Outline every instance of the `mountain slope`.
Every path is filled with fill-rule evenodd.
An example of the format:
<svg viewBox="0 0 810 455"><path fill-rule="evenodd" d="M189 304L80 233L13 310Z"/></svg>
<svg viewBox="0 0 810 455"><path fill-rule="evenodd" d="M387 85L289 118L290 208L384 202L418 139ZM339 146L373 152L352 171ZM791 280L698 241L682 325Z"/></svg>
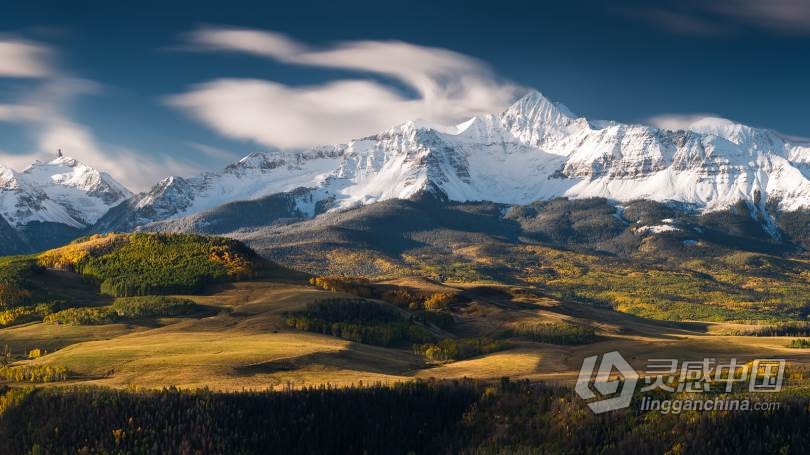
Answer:
<svg viewBox="0 0 810 455"><path fill-rule="evenodd" d="M601 197L618 202L645 199L663 202L679 202L700 211L722 210L744 200L766 216L770 208L790 211L810 206L810 144L797 142L769 130L758 129L711 117L692 124L688 130L670 131L652 127L584 119L533 90L502 113L476 117L456 126L433 125L422 121L407 122L383 132L341 145L288 154L276 153L254 153L216 173L210 172L186 179L170 176L147 193L134 197L100 221L97 230L129 230L154 222L199 214L229 202L254 200L300 188L310 189L308 203L293 209L309 218L323 211L361 206L390 199L410 199L428 191L450 201L489 201L507 204L522 204L559 197L580 198Z"/></svg>
<svg viewBox="0 0 810 455"><path fill-rule="evenodd" d="M293 190L300 187L315 187L321 185L325 176L337 166L342 152L338 147L323 147L309 151L290 154L279 153L255 153L247 156L218 173L208 172L189 178L172 176L164 179L152 188L149 192L137 195L111 211L99 220L93 230L102 232L115 231L127 231L152 222L183 217L209 210L230 202L259 199L274 194ZM302 206L303 211L312 210ZM308 216L315 216L310 212Z"/></svg>
<svg viewBox="0 0 810 455"><path fill-rule="evenodd" d="M9 255L21 253L26 250L25 246L21 238L19 237L17 232L8 224L4 218L0 217L0 256L5 255Z"/></svg>
<svg viewBox="0 0 810 455"><path fill-rule="evenodd" d="M139 229L157 232L180 232L202 234L225 234L240 230L247 230L263 228L277 224L285 224L311 218L313 212L320 213L319 209L315 207L312 190L300 188L289 192L278 193L255 200L232 202L182 218L172 219L150 223L139 227Z"/></svg>
<svg viewBox="0 0 810 455"><path fill-rule="evenodd" d="M398 276L414 273L456 279L489 277L507 281L515 277L512 268L520 266L530 277L545 273L529 252L546 247L597 255L612 260L629 259L641 267L720 257L740 252L791 256L799 251L787 238L774 239L758 219L752 218L752 209L742 202L731 209L701 214L650 201L633 201L618 209L604 198L580 199L556 199L512 207L488 202L447 202L426 194L412 200L393 199L348 210L326 213L312 220L223 233L243 242L263 256L288 267L322 275ZM182 228L174 221L160 226L170 226Z"/></svg>

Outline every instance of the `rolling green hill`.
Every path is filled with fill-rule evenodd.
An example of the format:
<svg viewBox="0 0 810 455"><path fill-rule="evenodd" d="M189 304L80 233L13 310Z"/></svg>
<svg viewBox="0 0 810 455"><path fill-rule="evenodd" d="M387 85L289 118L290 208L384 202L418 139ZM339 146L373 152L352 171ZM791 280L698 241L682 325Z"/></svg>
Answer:
<svg viewBox="0 0 810 455"><path fill-rule="evenodd" d="M101 306L109 303L111 297L158 295L201 292L216 284L272 275L281 276L286 274L285 270L258 256L238 241L227 239L180 234L176 235L150 234L144 233L95 235L77 240L67 245L35 255L0 258L0 326L7 326L44 318L52 313L71 310L74 317L81 317L74 308Z"/></svg>

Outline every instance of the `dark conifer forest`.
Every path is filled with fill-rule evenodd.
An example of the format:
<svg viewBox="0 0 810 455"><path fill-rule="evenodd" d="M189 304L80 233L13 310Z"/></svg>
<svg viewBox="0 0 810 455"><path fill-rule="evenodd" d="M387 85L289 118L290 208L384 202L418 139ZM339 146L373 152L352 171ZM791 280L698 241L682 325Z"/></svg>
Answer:
<svg viewBox="0 0 810 455"><path fill-rule="evenodd" d="M666 414L639 411L637 401L628 409L596 416L568 388L504 380L494 383L477 383L466 381L409 383L391 387L333 388L323 387L281 392L218 393L206 391L186 392L174 389L146 392L92 388L21 390L5 390L0 402L0 452L10 455L36 453L216 454L293 453L322 454L491 454L532 453L591 454L661 453L724 454L801 454L810 451L810 415L807 395L779 394L780 410L775 412L688 412Z"/></svg>

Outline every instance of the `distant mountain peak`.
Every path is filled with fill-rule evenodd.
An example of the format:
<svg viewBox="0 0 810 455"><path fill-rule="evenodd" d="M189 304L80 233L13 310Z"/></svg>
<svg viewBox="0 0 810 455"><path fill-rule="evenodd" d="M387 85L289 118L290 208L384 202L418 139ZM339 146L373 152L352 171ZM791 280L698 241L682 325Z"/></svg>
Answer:
<svg viewBox="0 0 810 455"><path fill-rule="evenodd" d="M7 168L0 169L0 215L12 226L21 227L34 222L52 222L80 228L93 224L111 208L132 196L131 192L107 174L84 164L74 158L66 156L58 156L50 162L35 161L20 173Z"/></svg>
<svg viewBox="0 0 810 455"><path fill-rule="evenodd" d="M547 124L555 125L569 121L578 117L564 104L551 101L540 92L536 90L531 90L510 106L501 116L510 116L521 117L525 118L529 121Z"/></svg>

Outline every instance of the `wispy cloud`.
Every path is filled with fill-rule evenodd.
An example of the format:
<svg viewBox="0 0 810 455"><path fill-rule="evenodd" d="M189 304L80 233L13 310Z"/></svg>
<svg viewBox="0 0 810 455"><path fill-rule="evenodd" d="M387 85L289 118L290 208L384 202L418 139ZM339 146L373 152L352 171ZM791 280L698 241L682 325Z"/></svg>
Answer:
<svg viewBox="0 0 810 455"><path fill-rule="evenodd" d="M687 36L708 37L730 36L736 33L736 28L727 24L720 23L715 20L705 18L695 14L658 8L641 7L643 8L631 8L623 10L626 15L633 18L641 20L674 33Z"/></svg>
<svg viewBox="0 0 810 455"><path fill-rule="evenodd" d="M215 160L224 161L231 161L240 157L240 156L235 153L206 144L194 142L186 142L186 145L198 151L207 157Z"/></svg>
<svg viewBox="0 0 810 455"><path fill-rule="evenodd" d="M806 0L728 0L722 1L700 2L707 11L717 14L718 16L738 21L742 23L767 29L777 33L810 35L810 1Z"/></svg>
<svg viewBox="0 0 810 455"><path fill-rule="evenodd" d="M269 58L288 64L349 70L396 79L414 91L415 97L404 96L398 87L368 78L345 79L318 85L299 87L257 79L219 79L195 86L188 92L171 97L169 103L184 110L221 134L229 137L254 141L270 147L292 148L339 142L380 131L398 123L417 118L446 123L458 122L474 115L493 112L506 107L520 89L512 83L500 81L485 63L449 50L415 45L397 41L356 41L336 43L322 48L316 48L278 33L248 29L207 27L188 34L186 41L197 50L236 52Z"/></svg>
<svg viewBox="0 0 810 455"><path fill-rule="evenodd" d="M719 36L728 36L739 33L746 29L754 29L780 35L810 35L810 0L716 0L712 1L690 0L652 3L646 2L635 3L631 6L621 9L626 15L643 20L677 34L702 37Z"/></svg>
<svg viewBox="0 0 810 455"><path fill-rule="evenodd" d="M251 140L270 147L292 148L334 143L382 130L411 118L420 117L424 112L418 102L404 99L380 84L370 81L341 81L323 85L294 88L268 81L239 79L222 79L194 87L191 92L174 97L169 101L172 105L186 109L201 121L221 134L232 138Z"/></svg>
<svg viewBox="0 0 810 455"><path fill-rule="evenodd" d="M734 120L727 119L715 114L705 113L686 114L666 113L640 120L642 124L650 125L662 129L674 131L682 130L716 134L716 132L730 126L741 124ZM769 130L781 137L785 141L795 144L810 144L810 138L801 136L785 134L769 128Z"/></svg>
<svg viewBox="0 0 810 455"><path fill-rule="evenodd" d="M50 49L44 46L24 40L0 36L0 77L40 78L48 76L51 72L50 62L52 57Z"/></svg>
<svg viewBox="0 0 810 455"><path fill-rule="evenodd" d="M721 118L718 116L713 114L703 113L698 113L696 114L660 114L643 120L642 123L657 127L657 128L675 131L680 130L688 130L694 123L707 118Z"/></svg>
<svg viewBox="0 0 810 455"><path fill-rule="evenodd" d="M109 144L100 145L90 128L74 120L70 109L79 97L102 94L103 90L99 84L85 79L71 77L64 71L58 69L55 63L57 52L46 45L25 41L0 39L0 77L28 77L37 79L33 88L15 99L0 104L0 122L19 124L35 146L33 151L0 152L0 164L20 170L35 160L50 161L58 149L95 167L108 172L119 181L134 190L142 190L154 183L155 177L177 172L187 173L196 169L192 166L169 157L147 158L142 154L121 146Z"/></svg>

